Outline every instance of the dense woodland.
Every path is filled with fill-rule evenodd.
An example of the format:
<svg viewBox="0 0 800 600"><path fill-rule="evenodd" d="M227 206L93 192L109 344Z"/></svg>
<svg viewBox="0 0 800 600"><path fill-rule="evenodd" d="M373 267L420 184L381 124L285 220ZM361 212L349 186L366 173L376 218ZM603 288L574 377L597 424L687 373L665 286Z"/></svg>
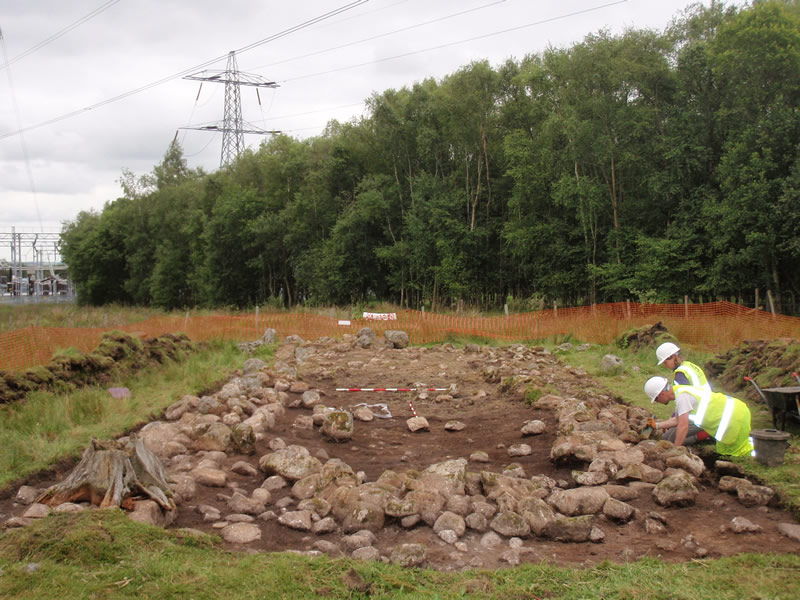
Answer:
<svg viewBox="0 0 800 600"><path fill-rule="evenodd" d="M123 196L107 203L102 212L83 212L63 227L62 252L83 303L121 302L164 307L249 307L266 304L352 304L378 299L413 307L440 308L463 304L491 310L511 301L515 308L630 300L658 302L724 298L753 302L757 289L763 306L768 290L780 311L797 312L800 289L800 2L764 1L739 9L716 3L680 14L666 31L632 30L616 37L601 31L568 48L554 48L497 66L477 61L438 81L430 79L372 95L367 116L350 123L331 122L321 136L302 140L280 135L243 154L235 164L210 174L190 168L175 142L149 175L122 174Z"/></svg>

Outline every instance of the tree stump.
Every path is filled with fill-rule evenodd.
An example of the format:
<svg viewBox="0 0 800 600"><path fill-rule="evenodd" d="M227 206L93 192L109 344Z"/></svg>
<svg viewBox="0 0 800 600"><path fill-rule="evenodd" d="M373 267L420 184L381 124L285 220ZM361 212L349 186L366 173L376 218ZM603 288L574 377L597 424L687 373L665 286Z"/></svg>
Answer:
<svg viewBox="0 0 800 600"><path fill-rule="evenodd" d="M145 445L143 441L132 434L126 442L99 442L92 439L88 448L84 451L81 461L64 481L48 488L36 501L51 506L56 506L65 502L76 502L87 501L100 507L118 506L124 508L132 508L134 497L145 497L154 501L165 511L177 510L172 498L173 494L166 480L166 474L159 460Z"/></svg>

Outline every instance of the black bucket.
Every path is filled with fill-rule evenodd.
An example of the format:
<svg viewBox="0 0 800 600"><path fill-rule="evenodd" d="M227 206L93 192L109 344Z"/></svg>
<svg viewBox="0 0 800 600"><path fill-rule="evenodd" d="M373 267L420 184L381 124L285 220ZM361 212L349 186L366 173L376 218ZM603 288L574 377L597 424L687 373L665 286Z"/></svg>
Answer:
<svg viewBox="0 0 800 600"><path fill-rule="evenodd" d="M790 434L786 432L774 429L751 430L751 433L756 461L770 467L783 464L785 451L790 445L788 441Z"/></svg>

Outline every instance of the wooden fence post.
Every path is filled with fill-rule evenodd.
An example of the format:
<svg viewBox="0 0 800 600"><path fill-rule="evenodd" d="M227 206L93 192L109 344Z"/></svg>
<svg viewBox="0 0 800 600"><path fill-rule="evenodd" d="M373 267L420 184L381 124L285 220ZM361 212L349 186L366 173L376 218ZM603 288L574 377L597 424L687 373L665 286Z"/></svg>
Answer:
<svg viewBox="0 0 800 600"><path fill-rule="evenodd" d="M259 321L259 307L260 306L256 305L255 310L255 327L256 333L258 333Z"/></svg>
<svg viewBox="0 0 800 600"><path fill-rule="evenodd" d="M771 312L774 320L776 316L776 312L774 304L773 297L772 293L770 289L767 289L767 294L768 300L770 307Z"/></svg>
<svg viewBox="0 0 800 600"><path fill-rule="evenodd" d="M689 316L689 304L688 295L684 295L685 313L685 319L688 320Z"/></svg>
<svg viewBox="0 0 800 600"><path fill-rule="evenodd" d="M508 304L506 303L505 302L504 307L505 317L507 318L509 317L509 313Z"/></svg>
<svg viewBox="0 0 800 600"><path fill-rule="evenodd" d="M187 311L185 316L183 328L184 329L184 333L186 333L187 325L188 325L188 321L190 317L190 315L189 311Z"/></svg>
<svg viewBox="0 0 800 600"><path fill-rule="evenodd" d="M558 317L557 308L557 301L554 300L553 304L554 316L556 318Z"/></svg>
<svg viewBox="0 0 800 600"><path fill-rule="evenodd" d="M626 314L627 320L631 321L631 314L630 301L628 298L626 301Z"/></svg>

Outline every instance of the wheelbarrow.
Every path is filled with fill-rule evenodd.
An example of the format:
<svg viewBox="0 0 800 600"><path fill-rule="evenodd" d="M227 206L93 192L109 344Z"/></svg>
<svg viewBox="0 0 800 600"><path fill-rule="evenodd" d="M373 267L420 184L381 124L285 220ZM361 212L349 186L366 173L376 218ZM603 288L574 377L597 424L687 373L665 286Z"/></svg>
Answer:
<svg viewBox="0 0 800 600"><path fill-rule="evenodd" d="M768 388L760 388L754 379L745 376L744 379L752 384L763 401L770 409L774 428L784 432L787 418L787 416L800 421L800 375L793 373L793 375L798 381L798 386L791 386Z"/></svg>

